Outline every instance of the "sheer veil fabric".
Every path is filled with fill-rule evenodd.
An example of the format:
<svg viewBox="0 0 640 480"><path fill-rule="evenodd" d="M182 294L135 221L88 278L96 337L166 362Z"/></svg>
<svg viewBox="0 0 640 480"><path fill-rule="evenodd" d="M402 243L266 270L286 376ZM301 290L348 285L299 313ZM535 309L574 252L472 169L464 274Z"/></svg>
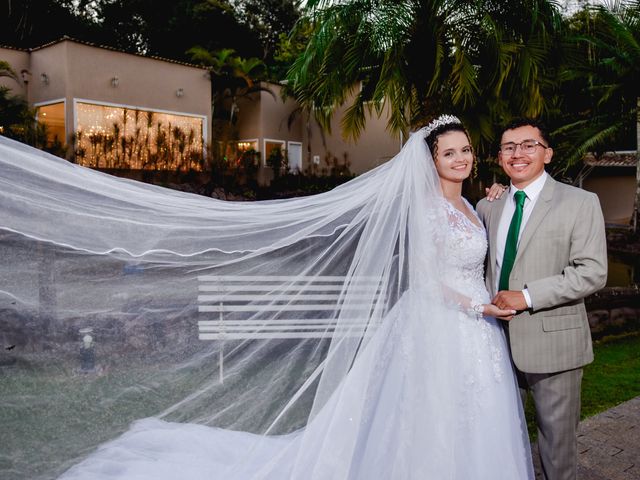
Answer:
<svg viewBox="0 0 640 480"><path fill-rule="evenodd" d="M451 261L450 217L424 137L419 130L393 160L329 192L313 196L266 202L225 202L119 178L83 168L0 136L0 338L13 348L1 358L0 418L6 427L0 447L0 478L124 479L383 479L532 478L526 430L502 332L493 319L475 319L451 299L451 288L463 296L476 295L457 280L460 266ZM204 275L268 277L286 277L300 289L312 291L325 276L342 278L338 299L323 315L335 323L324 338L255 338L219 341L198 340L198 320L213 319L198 311L198 278ZM270 307L253 316L256 333L278 323L298 301L295 295L285 299L275 291L254 303ZM224 383L219 378L220 349L224 351Z"/></svg>

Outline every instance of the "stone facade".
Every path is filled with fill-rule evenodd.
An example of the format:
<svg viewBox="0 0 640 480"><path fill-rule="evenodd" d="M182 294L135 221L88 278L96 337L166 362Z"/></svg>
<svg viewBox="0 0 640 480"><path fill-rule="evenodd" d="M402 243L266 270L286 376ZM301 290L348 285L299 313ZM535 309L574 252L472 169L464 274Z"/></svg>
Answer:
<svg viewBox="0 0 640 480"><path fill-rule="evenodd" d="M636 287L616 287L606 288L588 298L586 303L592 336L595 339L608 335L640 330L640 288Z"/></svg>

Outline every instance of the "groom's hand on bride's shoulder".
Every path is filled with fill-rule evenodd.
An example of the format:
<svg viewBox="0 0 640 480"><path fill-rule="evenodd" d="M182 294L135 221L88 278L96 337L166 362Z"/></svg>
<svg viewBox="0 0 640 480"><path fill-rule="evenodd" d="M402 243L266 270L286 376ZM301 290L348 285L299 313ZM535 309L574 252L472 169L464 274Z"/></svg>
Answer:
<svg viewBox="0 0 640 480"><path fill-rule="evenodd" d="M496 296L492 299L492 303L500 309L522 311L529 308L523 292L519 291L502 290L498 292Z"/></svg>
<svg viewBox="0 0 640 480"><path fill-rule="evenodd" d="M489 202L491 202L497 199L500 199L503 194L508 188L508 187L499 183L494 183L491 187L485 188L485 192L486 198Z"/></svg>

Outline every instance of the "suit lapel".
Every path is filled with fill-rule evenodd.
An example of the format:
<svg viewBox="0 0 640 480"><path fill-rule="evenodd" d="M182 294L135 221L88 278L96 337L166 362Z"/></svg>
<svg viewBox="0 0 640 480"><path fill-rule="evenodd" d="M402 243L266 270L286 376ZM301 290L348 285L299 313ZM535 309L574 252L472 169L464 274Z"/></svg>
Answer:
<svg viewBox="0 0 640 480"><path fill-rule="evenodd" d="M552 200L556 182L550 175L547 179L529 219L522 233L519 244L514 265L515 265L523 254L527 246L541 222L547 214L553 205Z"/></svg>

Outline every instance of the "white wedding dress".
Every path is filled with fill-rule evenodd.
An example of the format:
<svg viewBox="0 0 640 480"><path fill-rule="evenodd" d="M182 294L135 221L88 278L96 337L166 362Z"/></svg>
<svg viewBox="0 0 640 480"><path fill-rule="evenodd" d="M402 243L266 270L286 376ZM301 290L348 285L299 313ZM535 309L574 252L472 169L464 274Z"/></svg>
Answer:
<svg viewBox="0 0 640 480"><path fill-rule="evenodd" d="M478 318L461 305L436 306L411 289L401 298L331 398L305 428L288 435L265 436L198 425L167 422L153 418L139 420L122 436L107 444L61 476L61 480L172 480L178 478L197 480L299 479L336 480L484 479L491 480L513 480L533 478L528 439L517 389L502 328L494 318ZM446 275L441 279L447 287L475 301L486 303L490 301L483 279L483 266L487 245L485 231L444 200L449 226L442 239L446 245Z"/></svg>
<svg viewBox="0 0 640 480"><path fill-rule="evenodd" d="M490 301L482 277L487 244L485 231L443 200L439 179L422 130L414 133L394 159L328 192L312 196L265 202L225 202L114 177L78 166L0 136L0 325L0 336L5 345L14 345L15 368L4 369L0 388L0 418L8 425L1 444L0 478L39 480L414 480L516 480L533 478L527 433L503 331L496 320L469 314L469 304ZM289 278L289 284L253 297L258 285L225 286L266 307L255 316L260 322L245 340L201 341L197 323L212 317L199 311L199 275ZM322 337L271 338L262 334L293 318L295 322L320 318L336 324ZM341 280L336 295L300 320L292 316L299 301L291 290L313 297L326 277ZM93 334L95 370L78 361ZM223 353L225 381L220 384L217 371ZM231 316L224 319L242 323L247 317Z"/></svg>

